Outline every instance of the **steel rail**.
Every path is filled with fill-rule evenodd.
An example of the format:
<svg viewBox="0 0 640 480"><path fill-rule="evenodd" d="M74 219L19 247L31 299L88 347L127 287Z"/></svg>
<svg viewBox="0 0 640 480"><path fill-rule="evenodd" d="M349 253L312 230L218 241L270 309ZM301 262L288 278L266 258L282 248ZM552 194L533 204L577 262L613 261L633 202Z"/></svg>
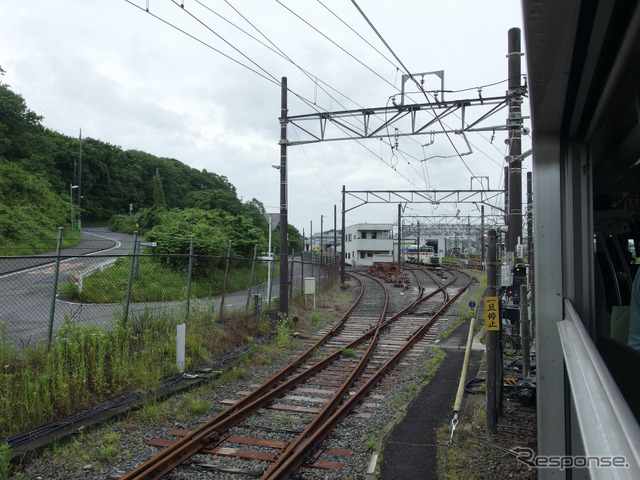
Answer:
<svg viewBox="0 0 640 480"><path fill-rule="evenodd" d="M414 272L414 276L418 282L420 295L417 300L387 321L381 322L372 330L374 337L369 346L366 353L359 362L358 367L350 375L343 385L339 392L335 394L333 398L340 400L355 383L364 369L368 364L370 357L372 356L381 332L385 328L405 313L410 311L423 301L442 291L444 299L442 309L447 305L449 300L446 288L448 284L443 286L431 275L429 275L433 281L439 288L427 296L423 296L424 288ZM312 438L322 429L323 425L320 418L316 418L299 436L297 439L289 444L285 451L281 453L276 461L266 470L261 479L279 478L283 471L287 471L291 472L286 465L296 465L292 468L297 468L304 462L304 458L298 462L289 463L290 459L295 458L299 455L298 453L307 440ZM449 284L453 283L456 279L455 275ZM378 278L372 277L375 281Z"/></svg>
<svg viewBox="0 0 640 480"><path fill-rule="evenodd" d="M266 382L210 420L144 463L121 478L121 480L148 480L157 479L212 442L221 423L238 412L246 413L248 407L256 404L260 399L269 398L268 403L271 399L268 394L272 390L272 396L279 394L281 388L273 390L275 386L297 369L300 365L311 357L315 351L324 345L329 339L338 334L347 320L364 297L365 289L363 283L359 278L352 276L360 285L361 289L359 296L350 308L335 326L299 357ZM304 381L303 377L297 376L292 380ZM303 372L312 375L313 370ZM289 385L292 381L284 384ZM336 356L340 352L335 352Z"/></svg>
<svg viewBox="0 0 640 480"><path fill-rule="evenodd" d="M332 396L327 403L297 438L291 442L279 456L277 460L264 472L262 478L267 478L280 467L281 463L295 453L302 443L316 432L339 407L343 400L367 366L377 344L380 329L385 320L388 306L388 291L382 282L378 279L374 277L370 277L382 287L385 294L383 308L379 318L377 327L366 351L357 364L340 387Z"/></svg>
<svg viewBox="0 0 640 480"><path fill-rule="evenodd" d="M361 283L362 288L359 296L345 316L321 339L296 360L278 374L211 420L189 434L122 478L124 480L158 479L204 447L211 448L225 440L224 432L242 421L258 409L263 407L304 381L336 360L342 354L342 349L338 349L317 363L275 388L273 387L293 371L343 328L346 321L363 299L365 288L360 279L352 275L350 276ZM379 331L411 308L442 290L446 293L443 285L437 290L407 307L390 319L385 320L388 298L386 290L379 280L373 277L368 277L382 285L385 296L385 307L377 326L362 335L343 348L355 348L374 334L374 338L367 351L372 352ZM323 409L320 414L320 418L325 419L335 410L347 391L353 386L355 379L350 384L341 388L342 394L336 393L334 405ZM322 419L313 421L314 427L306 429L310 432L322 427ZM367 360L363 359L354 371L361 373L366 367ZM305 440L301 435L300 441L295 441L296 446ZM425 290L420 286L420 294ZM295 446L290 450L296 450Z"/></svg>
<svg viewBox="0 0 640 480"><path fill-rule="evenodd" d="M270 474L261 476L261 480L281 480L288 479L290 474L303 464L306 458L310 456L335 428L362 400L375 386L380 380L432 326L443 311L457 299L468 287L472 282L473 278L467 275L470 280L452 297L447 299L436 313L422 326L418 330L389 360L372 375L356 393L350 396L345 402L331 417L328 421L321 425L315 434L305 439L298 449L280 462L280 466L276 470L269 469ZM454 282L457 278L455 277L449 284ZM448 293L443 289L447 298Z"/></svg>

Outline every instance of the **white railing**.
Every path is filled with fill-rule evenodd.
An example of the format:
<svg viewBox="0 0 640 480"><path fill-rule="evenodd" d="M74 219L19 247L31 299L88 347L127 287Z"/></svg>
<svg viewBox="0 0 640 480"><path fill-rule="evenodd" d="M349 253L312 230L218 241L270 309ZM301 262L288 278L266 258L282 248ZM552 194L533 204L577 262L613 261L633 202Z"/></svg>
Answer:
<svg viewBox="0 0 640 480"><path fill-rule="evenodd" d="M602 459L624 458L629 467L617 468L592 466L589 470L590 477L594 479L640 479L640 427L585 328L570 300L564 299L565 319L558 323L558 328L577 419L586 457L598 457Z"/></svg>
<svg viewBox="0 0 640 480"><path fill-rule="evenodd" d="M97 270L102 271L106 268L113 266L116 262L118 258L109 258L102 261L88 265L78 272L76 276L77 279L78 293L82 293L82 288L83 278L89 276Z"/></svg>

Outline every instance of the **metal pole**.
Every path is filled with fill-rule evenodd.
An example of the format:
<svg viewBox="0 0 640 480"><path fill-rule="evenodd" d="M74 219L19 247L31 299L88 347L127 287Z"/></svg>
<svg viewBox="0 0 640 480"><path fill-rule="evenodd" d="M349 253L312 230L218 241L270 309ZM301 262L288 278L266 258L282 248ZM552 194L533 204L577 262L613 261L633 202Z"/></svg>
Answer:
<svg viewBox="0 0 640 480"><path fill-rule="evenodd" d="M521 107L522 99L521 94L509 99L509 116L507 121L509 134L509 175L508 188L509 192L508 217L508 226L506 252L516 252L517 239L522 237L522 200L521 167L522 163L521 154L521 134L522 120ZM511 28L508 33L508 94L518 93L521 87L521 45L519 28Z"/></svg>
<svg viewBox="0 0 640 480"><path fill-rule="evenodd" d="M226 288L230 259L230 254L232 242L230 239L228 246L228 250L226 260L222 291L220 307L220 318L223 318L224 314L224 307L226 292Z"/></svg>
<svg viewBox="0 0 640 480"><path fill-rule="evenodd" d="M275 262L275 247L273 247L272 256L273 260L269 260L269 268L271 272L270 273L271 278L275 277L274 276ZM272 291L272 287L270 283L269 288L269 289L267 293L267 307L270 311L271 305ZM282 283L281 281L280 286Z"/></svg>
<svg viewBox="0 0 640 480"><path fill-rule="evenodd" d="M247 296L246 306L245 310L247 314L248 313L253 285L253 280L255 267L257 256L257 250L258 244L254 244L254 254L251 267L250 280ZM270 268L268 265L268 274L270 274ZM270 224L268 228L271 228ZM269 223L271 224L271 220Z"/></svg>
<svg viewBox="0 0 640 480"><path fill-rule="evenodd" d="M72 248L74 246L73 225L74 218L73 211L73 185L74 184L70 183L70 226L71 244Z"/></svg>
<svg viewBox="0 0 640 480"><path fill-rule="evenodd" d="M287 286L288 276L288 253L287 236L288 224L287 173L287 115L288 111L287 104L287 78L282 76L281 91L281 109L280 124L281 128L280 151L280 178L281 182L280 189L280 257L279 261L280 269L279 275L280 279L279 292L279 312L288 316L288 290Z"/></svg>
<svg viewBox="0 0 640 480"><path fill-rule="evenodd" d="M520 333L522 348L523 372L523 376L528 379L530 375L530 323L528 313L527 286L525 283L520 286Z"/></svg>
<svg viewBox="0 0 640 480"><path fill-rule="evenodd" d="M294 262L295 254L293 249L292 251L290 265L290 269L289 290L289 298L293 297L293 293L294 273Z"/></svg>
<svg viewBox="0 0 640 480"><path fill-rule="evenodd" d="M128 313L129 309L131 292L133 277L133 272L135 261L137 247L138 241L138 231L134 231L134 246L131 258L129 274L126 294L125 305L124 319L124 323L126 323L128 319Z"/></svg>
<svg viewBox="0 0 640 480"><path fill-rule="evenodd" d="M304 255L301 255L301 274L300 276L301 280L300 291L303 297L304 297L304 263L305 265Z"/></svg>
<svg viewBox="0 0 640 480"><path fill-rule="evenodd" d="M534 299L535 295L534 272L534 248L533 225L533 200L532 177L532 172L527 172L527 197L528 211L527 215L528 225L528 261L529 269L528 273L531 295L531 331L535 331L535 304Z"/></svg>
<svg viewBox="0 0 640 480"><path fill-rule="evenodd" d="M192 234L190 237L190 247L188 265L187 291L186 298L186 312L185 323L187 323L189 318L190 310L190 295L192 275L193 255L194 240L194 236Z"/></svg>
<svg viewBox="0 0 640 480"><path fill-rule="evenodd" d="M49 323L48 334L48 349L50 349L52 341L53 335L53 329L55 309L55 304L59 271L60 260L62 240L63 231L63 227L59 227L58 240L57 239L56 258L54 272L53 287L50 305Z"/></svg>
<svg viewBox="0 0 640 480"><path fill-rule="evenodd" d="M268 264L268 268L267 289L269 293L272 287L272 270L271 266L275 259L275 253L271 259L270 259ZM271 215L269 213L269 234L268 253L271 254L272 252L272 244L271 246L272 239L271 235L272 221ZM270 293L268 296L270 301Z"/></svg>
<svg viewBox="0 0 640 480"><path fill-rule="evenodd" d="M341 265L341 285L345 285L345 249L346 245L345 220L345 187L343 184L342 189L342 203L341 236L342 240L341 253L341 257L340 261Z"/></svg>
<svg viewBox="0 0 640 480"><path fill-rule="evenodd" d="M337 206L338 205L334 204L334 230L333 253L334 251L333 255L332 264L334 260L335 262L335 258L337 250Z"/></svg>
<svg viewBox="0 0 640 480"><path fill-rule="evenodd" d="M136 258L135 275L135 280L138 280L139 276L139 265L140 257L139 257L141 246L141 240L137 240L135 247Z"/></svg>
<svg viewBox="0 0 640 480"><path fill-rule="evenodd" d="M321 215L321 222L320 227L321 225L320 238L320 265L324 264L323 263L324 243L323 219L323 215Z"/></svg>
<svg viewBox="0 0 640 480"><path fill-rule="evenodd" d="M484 205L482 205L481 208L481 239L480 243L481 249L481 261L483 272L486 268L485 263L485 252L484 231Z"/></svg>
<svg viewBox="0 0 640 480"><path fill-rule="evenodd" d="M401 263L401 256L402 234L402 219L401 204L398 204L398 257L397 261L399 266Z"/></svg>
<svg viewBox="0 0 640 480"><path fill-rule="evenodd" d="M421 261L420 252L420 227L419 220L417 220L417 261L419 265Z"/></svg>
<svg viewBox="0 0 640 480"><path fill-rule="evenodd" d="M79 137L79 153L78 182L78 216L78 231L80 232L82 227L81 226L81 218L82 212L81 208L82 198L82 133L80 128Z"/></svg>
<svg viewBox="0 0 640 480"><path fill-rule="evenodd" d="M497 402L498 395L497 388L497 361L499 357L498 344L498 331L494 331L486 330L486 385L485 430L487 435L492 435L496 433L497 429L497 419L498 415ZM496 256L496 230L491 228L488 232L488 267L486 296L491 297L496 297L496 269L497 265Z"/></svg>

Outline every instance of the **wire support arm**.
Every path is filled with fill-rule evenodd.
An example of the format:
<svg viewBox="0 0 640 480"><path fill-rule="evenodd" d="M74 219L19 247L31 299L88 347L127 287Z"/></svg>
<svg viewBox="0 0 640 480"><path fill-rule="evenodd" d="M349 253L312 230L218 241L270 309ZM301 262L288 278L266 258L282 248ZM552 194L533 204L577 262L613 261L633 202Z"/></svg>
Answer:
<svg viewBox="0 0 640 480"><path fill-rule="evenodd" d="M429 103L406 105L395 105L328 112L318 112L287 117L286 121L308 136L290 144L294 145L331 141L376 138L388 138L392 136L431 135L437 133L454 134L464 132L493 131L507 130L509 126L503 125L484 127L477 127L480 123L508 106L510 96L474 99L448 101L442 101L437 104ZM432 127L449 117L458 112L462 112L459 128L445 130L433 131ZM467 121L471 107L480 107L484 110L479 117ZM357 126L346 121L354 118L360 119ZM397 128L398 132L390 133L392 126Z"/></svg>

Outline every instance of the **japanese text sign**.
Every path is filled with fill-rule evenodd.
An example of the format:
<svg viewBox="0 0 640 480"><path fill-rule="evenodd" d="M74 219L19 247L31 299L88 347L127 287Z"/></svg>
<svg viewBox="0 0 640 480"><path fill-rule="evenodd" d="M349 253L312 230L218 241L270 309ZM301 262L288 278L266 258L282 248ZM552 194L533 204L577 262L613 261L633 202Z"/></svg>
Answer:
<svg viewBox="0 0 640 480"><path fill-rule="evenodd" d="M485 325L485 329L489 331L495 331L500 329L499 306L498 297L484 297L484 305Z"/></svg>

